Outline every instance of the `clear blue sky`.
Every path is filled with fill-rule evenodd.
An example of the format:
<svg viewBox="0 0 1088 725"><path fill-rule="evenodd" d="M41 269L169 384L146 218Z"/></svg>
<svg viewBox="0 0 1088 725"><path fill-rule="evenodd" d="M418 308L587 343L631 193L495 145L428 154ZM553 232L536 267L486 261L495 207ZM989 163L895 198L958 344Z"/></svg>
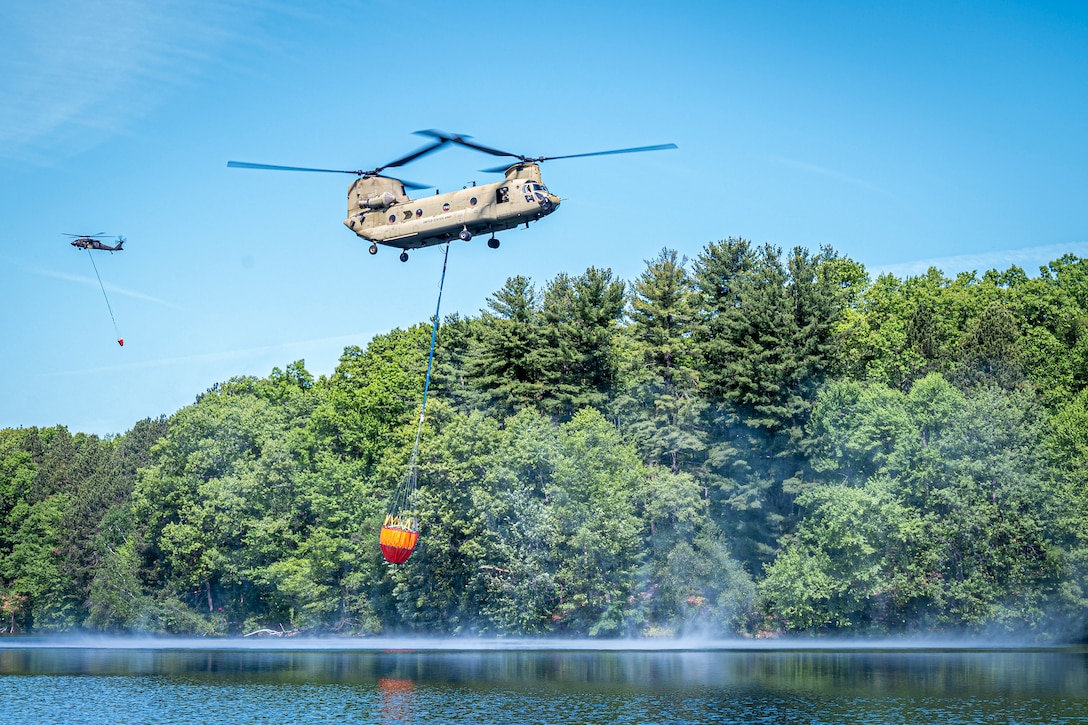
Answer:
<svg viewBox="0 0 1088 725"><path fill-rule="evenodd" d="M122 433L142 418L174 413L210 386L236 375L263 376L300 358L314 375L331 374L344 347L431 318L441 265L441 247L415 252L405 265L386 247L375 257L343 225L349 176L227 169L227 160L328 168L374 168L423 145L413 131L432 128L471 135L480 143L527 155L556 155L673 142L679 150L550 162L544 180L564 201L561 211L527 229L505 232L497 252L478 240L452 245L442 313L477 314L508 277L521 274L542 285L559 273L606 266L630 282L665 245L693 258L709 243L732 235L786 247L830 245L874 272L916 273L932 263L949 273L1019 264L1030 272L1067 251L1088 257L1088 11L1083 3L1009 2L565 2L163 2L45 0L5 4L0 11L0 386L0 427L67 425L72 432ZM495 159L455 147L404 168L403 177L447 190L496 178L479 172ZM63 234L103 232L128 238L124 253L95 257L125 344L120 348L87 253L72 248Z"/></svg>

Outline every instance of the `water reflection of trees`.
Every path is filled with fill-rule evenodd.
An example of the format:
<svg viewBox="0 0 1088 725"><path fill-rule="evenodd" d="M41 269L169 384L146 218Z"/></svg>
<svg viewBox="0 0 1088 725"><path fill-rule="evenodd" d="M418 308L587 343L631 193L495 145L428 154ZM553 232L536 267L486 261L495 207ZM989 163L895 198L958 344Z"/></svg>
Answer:
<svg viewBox="0 0 1088 725"><path fill-rule="evenodd" d="M555 692L636 690L701 691L815 693L856 696L947 697L966 692L999 696L1088 692L1088 653L1082 650L996 651L859 651L610 651L542 650L522 651L267 651L71 648L0 648L0 675L25 674L118 675L182 677L226 685L244 682L376 685L382 708L408 706L411 692L424 685L440 683L471 688L515 688L545 686Z"/></svg>

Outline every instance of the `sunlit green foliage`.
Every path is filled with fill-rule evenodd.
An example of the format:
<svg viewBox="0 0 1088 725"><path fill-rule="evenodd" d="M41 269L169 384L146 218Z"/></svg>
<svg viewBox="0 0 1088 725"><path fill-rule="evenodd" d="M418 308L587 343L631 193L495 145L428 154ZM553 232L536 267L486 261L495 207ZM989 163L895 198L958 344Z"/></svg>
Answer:
<svg viewBox="0 0 1088 725"><path fill-rule="evenodd" d="M732 238L710 244L692 261L666 247L629 286L598 267L535 285L527 277L511 276L478 316L442 320L418 465L421 543L404 566L384 562L375 541L388 500L406 476L419 417L431 328L428 321L346 348L333 375L315 379L298 360L263 377L238 377L217 384L168 419L139 421L125 434L104 439L55 427L0 430L0 632L102 631L218 635L266 630L353 634L412 633L593 636L810 633L997 632L1048 639L1088 637L1088 261L1065 255L1032 276L1018 269L871 277L861 265L829 249L789 251Z"/></svg>
<svg viewBox="0 0 1088 725"><path fill-rule="evenodd" d="M1047 610L1054 605L1062 562L1051 537L1058 529L1053 485L1045 478L1045 435L1040 407L1025 393L1005 393L997 385L965 395L933 372L903 394L880 384L834 383L812 419L817 442L815 468L829 474L828 484L812 489L798 500L807 514L761 585L770 612L791 629L900 629L906 627L998 628L1027 631L1046 627ZM884 429L873 424L878 420L892 424Z"/></svg>

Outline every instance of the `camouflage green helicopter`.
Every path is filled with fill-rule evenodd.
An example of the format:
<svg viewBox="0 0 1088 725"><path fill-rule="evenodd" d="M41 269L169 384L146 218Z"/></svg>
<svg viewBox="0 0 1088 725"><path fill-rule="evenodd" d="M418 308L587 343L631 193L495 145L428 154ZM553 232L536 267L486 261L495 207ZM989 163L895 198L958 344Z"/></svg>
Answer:
<svg viewBox="0 0 1088 725"><path fill-rule="evenodd" d="M538 220L557 210L562 200L547 189L541 178L539 164L549 160L672 149L678 148L674 143L559 156L528 157L495 149L472 142L465 136L428 130L415 133L432 138L431 143L405 156L371 170L339 170L296 167L229 161L228 167L237 168L353 174L359 177L348 189L348 216L342 223L370 244L369 252L376 255L379 244L401 249L400 261L408 261L407 251L445 243L454 239L468 241L477 235L489 234L488 247L499 248L496 233ZM513 158L512 163L484 170L485 174L504 172L504 180L419 199L410 198L405 189L423 189L429 187L382 175L384 170L405 165L450 143L456 144L495 156Z"/></svg>

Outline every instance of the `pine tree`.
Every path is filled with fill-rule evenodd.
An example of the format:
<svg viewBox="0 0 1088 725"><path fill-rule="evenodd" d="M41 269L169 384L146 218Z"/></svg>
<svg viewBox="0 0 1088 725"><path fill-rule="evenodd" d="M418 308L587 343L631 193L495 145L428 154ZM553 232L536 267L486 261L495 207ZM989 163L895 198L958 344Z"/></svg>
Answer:
<svg viewBox="0 0 1088 725"><path fill-rule="evenodd" d="M707 248L696 263L696 281L701 310L697 338L712 441L707 458L718 489L714 497L723 528L738 537L737 552L755 570L773 556L779 538L793 528L795 516L793 501L801 489L806 463L802 447L804 426L818 386L836 362L836 325L842 300L833 275L824 266L837 258L827 249L816 255L796 247L783 265L780 249L767 245L753 250L745 240L729 239Z"/></svg>
<svg viewBox="0 0 1088 725"><path fill-rule="evenodd" d="M698 375L695 367L693 285L685 268L686 258L678 261L676 250L663 249L658 257L647 263L647 269L634 285L630 331L635 349L628 378L628 389L620 402L632 422L632 430L649 463L666 465L674 472L699 464L706 444L699 424L704 402L698 393Z"/></svg>
<svg viewBox="0 0 1088 725"><path fill-rule="evenodd" d="M618 360L613 348L613 343L624 308L626 297L624 284L612 276L611 270L601 270L592 267L575 279L561 273L546 289L542 311L542 318L546 343L540 352L545 384L543 410L560 421L569 420L580 408L589 407L603 410L616 383Z"/></svg>
<svg viewBox="0 0 1088 725"><path fill-rule="evenodd" d="M543 396L544 384L540 358L543 339L535 290L529 279L519 275L508 279L504 287L487 299L489 310L483 313L481 334L476 354L469 365L478 386L488 394L493 403L510 414L526 407L538 407Z"/></svg>

